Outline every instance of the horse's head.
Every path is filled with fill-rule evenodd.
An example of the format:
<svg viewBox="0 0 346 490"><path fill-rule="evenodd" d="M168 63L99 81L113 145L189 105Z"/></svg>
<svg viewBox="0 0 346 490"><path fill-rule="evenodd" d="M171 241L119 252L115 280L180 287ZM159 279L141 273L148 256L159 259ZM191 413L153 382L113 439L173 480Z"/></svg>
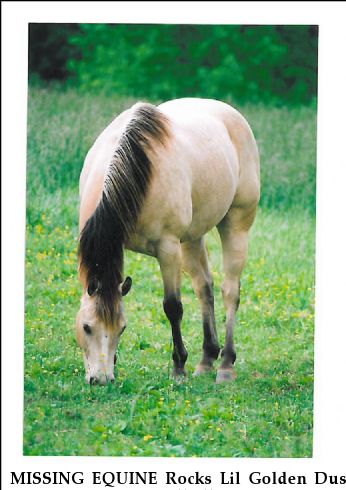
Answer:
<svg viewBox="0 0 346 490"><path fill-rule="evenodd" d="M92 281L85 290L82 297L80 309L77 315L76 323L77 335L77 340L80 346L83 350L87 382L91 384L105 384L109 381L114 381L114 368L116 361L116 350L118 346L120 337L126 328L126 324L122 299L129 291L132 283L131 278L127 277L124 282L120 284L118 293L112 308L112 316L100 314L102 301L100 290L100 284L96 281Z"/></svg>

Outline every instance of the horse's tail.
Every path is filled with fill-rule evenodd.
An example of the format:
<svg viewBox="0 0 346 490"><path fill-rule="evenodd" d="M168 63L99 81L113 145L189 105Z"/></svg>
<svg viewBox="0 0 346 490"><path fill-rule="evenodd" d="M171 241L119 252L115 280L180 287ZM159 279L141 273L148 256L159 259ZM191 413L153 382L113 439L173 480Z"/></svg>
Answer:
<svg viewBox="0 0 346 490"><path fill-rule="evenodd" d="M149 152L159 145L164 145L169 135L168 121L162 112L155 106L145 103L138 103L133 108L132 115L129 120L115 150L113 158L104 181L104 187L100 201L94 213L87 221L80 235L79 242L79 254L81 271L85 278L89 294L97 293L99 297L98 315L105 321L112 322L115 314L114 307L119 284L122 280L123 254L123 243L133 232L149 186L152 175L152 164L149 157Z"/></svg>

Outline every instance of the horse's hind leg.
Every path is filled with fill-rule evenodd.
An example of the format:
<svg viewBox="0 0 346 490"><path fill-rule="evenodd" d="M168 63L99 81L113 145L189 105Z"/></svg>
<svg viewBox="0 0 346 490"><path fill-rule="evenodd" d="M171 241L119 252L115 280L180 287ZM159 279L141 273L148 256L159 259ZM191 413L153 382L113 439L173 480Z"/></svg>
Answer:
<svg viewBox="0 0 346 490"><path fill-rule="evenodd" d="M222 287L222 293L227 315L226 318L226 332L225 345L222 354L222 360L221 365L218 371L216 379L217 383L231 381L234 377L233 365L236 359L236 355L233 335L236 312L239 306L240 298L240 277L247 258L248 240L248 233L254 219L256 210L256 205L249 208L245 208L237 207L231 208L222 221L218 226L218 230L221 238L223 255L224 279Z"/></svg>
<svg viewBox="0 0 346 490"><path fill-rule="evenodd" d="M181 282L181 246L179 240L174 237L167 237L161 240L158 249L158 258L164 285L164 297L163 306L165 313L171 324L173 341L173 348L174 376L178 377L186 374L184 367L188 354L184 345L181 333L181 323L183 315L183 309L180 292Z"/></svg>
<svg viewBox="0 0 346 490"><path fill-rule="evenodd" d="M200 301L203 320L203 331L204 335L203 348L203 356L195 371L195 375L208 371L212 368L213 362L217 359L220 349L215 324L214 306L213 283L212 278L208 263L207 252L204 241L204 237L203 239L192 242L187 242L182 244L183 269L190 274L195 292Z"/></svg>

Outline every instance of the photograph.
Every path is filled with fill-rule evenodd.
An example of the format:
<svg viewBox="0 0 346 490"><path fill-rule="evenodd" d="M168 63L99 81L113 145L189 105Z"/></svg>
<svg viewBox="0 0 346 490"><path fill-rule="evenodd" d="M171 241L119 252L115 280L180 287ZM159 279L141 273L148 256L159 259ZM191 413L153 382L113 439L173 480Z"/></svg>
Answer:
<svg viewBox="0 0 346 490"><path fill-rule="evenodd" d="M315 252L318 50L319 27L314 24L66 23L30 22L28 28L27 157L26 185L23 456L99 456L213 458L313 458L314 404Z"/></svg>

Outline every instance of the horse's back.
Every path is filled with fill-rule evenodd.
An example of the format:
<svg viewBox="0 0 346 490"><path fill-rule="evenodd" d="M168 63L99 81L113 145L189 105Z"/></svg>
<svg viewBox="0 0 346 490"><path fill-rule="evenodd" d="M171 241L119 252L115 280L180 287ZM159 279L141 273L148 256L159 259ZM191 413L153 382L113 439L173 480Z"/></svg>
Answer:
<svg viewBox="0 0 346 490"><path fill-rule="evenodd" d="M158 107L172 119L180 120L185 127L189 125L199 128L202 134L198 146L208 144L211 150L218 145L218 137L227 130L227 135L223 145L223 154L230 145L236 150L236 158L230 158L229 161L234 168L238 166L238 174L239 180L232 176L237 188L236 191L235 200L240 204L252 201L258 201L260 184L259 169L259 156L256 142L252 131L246 119L233 107L223 102L211 99L189 98L183 98L163 103ZM210 172L217 169L217 165L206 169ZM214 162L217 162L219 152L215 151ZM203 132L206 136L207 142L203 138Z"/></svg>

